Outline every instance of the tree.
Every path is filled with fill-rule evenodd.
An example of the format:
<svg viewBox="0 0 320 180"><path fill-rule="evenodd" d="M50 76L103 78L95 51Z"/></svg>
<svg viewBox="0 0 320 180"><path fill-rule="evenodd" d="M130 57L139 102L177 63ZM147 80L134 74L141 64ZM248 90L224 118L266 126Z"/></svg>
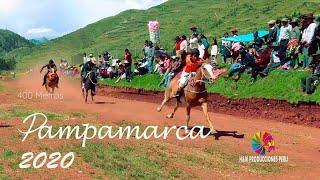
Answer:
<svg viewBox="0 0 320 180"><path fill-rule="evenodd" d="M17 63L14 57L0 57L0 71L3 70L14 70L16 66L16 62Z"/></svg>

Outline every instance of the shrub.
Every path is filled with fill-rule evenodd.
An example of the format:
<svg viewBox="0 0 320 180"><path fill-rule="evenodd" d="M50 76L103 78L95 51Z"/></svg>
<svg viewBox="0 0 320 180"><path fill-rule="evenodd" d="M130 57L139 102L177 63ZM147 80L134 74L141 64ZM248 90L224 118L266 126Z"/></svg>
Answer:
<svg viewBox="0 0 320 180"><path fill-rule="evenodd" d="M0 70L11 70L15 69L17 61L16 63L16 61L14 57L0 57Z"/></svg>

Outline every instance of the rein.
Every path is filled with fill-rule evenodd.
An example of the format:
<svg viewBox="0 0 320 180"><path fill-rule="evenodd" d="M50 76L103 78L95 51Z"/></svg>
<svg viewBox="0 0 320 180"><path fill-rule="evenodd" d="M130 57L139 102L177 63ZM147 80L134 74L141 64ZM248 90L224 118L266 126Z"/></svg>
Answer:
<svg viewBox="0 0 320 180"><path fill-rule="evenodd" d="M99 82L94 83L89 75L94 72L92 71L90 71L86 76L86 78L88 78L92 84L97 85L98 83Z"/></svg>
<svg viewBox="0 0 320 180"><path fill-rule="evenodd" d="M208 79L203 71L203 67L202 66L200 67L201 69L202 76L200 80L196 80L195 82L201 82L206 84L207 83L211 83L206 79ZM186 88L184 88L184 90L189 92L199 94L207 92L207 90L206 89L202 91L197 91L189 90Z"/></svg>

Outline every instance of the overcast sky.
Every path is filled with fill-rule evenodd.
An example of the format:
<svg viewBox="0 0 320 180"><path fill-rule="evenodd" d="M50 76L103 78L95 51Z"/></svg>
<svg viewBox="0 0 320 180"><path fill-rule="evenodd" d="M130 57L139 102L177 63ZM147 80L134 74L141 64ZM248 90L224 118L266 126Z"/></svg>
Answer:
<svg viewBox="0 0 320 180"><path fill-rule="evenodd" d="M27 38L49 37L50 38L60 36L76 30L86 25L97 21L106 17L115 15L122 11L129 9L147 9L165 2L167 0L0 0L0 29L9 29Z"/></svg>

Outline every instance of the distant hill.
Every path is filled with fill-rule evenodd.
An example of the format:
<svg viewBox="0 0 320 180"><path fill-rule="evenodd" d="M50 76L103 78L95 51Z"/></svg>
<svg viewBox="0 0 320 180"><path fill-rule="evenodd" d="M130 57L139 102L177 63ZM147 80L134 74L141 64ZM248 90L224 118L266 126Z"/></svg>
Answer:
<svg viewBox="0 0 320 180"><path fill-rule="evenodd" d="M48 42L50 40L45 37L41 37L43 38L35 38L30 40L33 44L38 45L44 44Z"/></svg>
<svg viewBox="0 0 320 180"><path fill-rule="evenodd" d="M267 1L263 0L200 0L170 0L165 3L147 10L128 10L117 15L103 19L62 37L52 40L45 45L36 47L31 50L22 49L14 51L15 57L21 57L20 61L23 61L23 67L25 67L27 62L31 64L38 61L53 58L57 59L63 57L70 60L74 56L84 52L98 54L108 49L115 57L122 57L125 48L129 48L132 52L134 56L141 56L143 51L141 51L144 41L149 38L147 26L149 20L159 20L161 28L161 46L170 51L172 50L175 36L184 34L188 36L191 34L189 29L192 24L196 24L205 34L211 42L213 37L221 37L224 32L228 32L231 28L235 26L239 29L239 33L247 33L262 28L267 29L267 22L271 19L296 16L300 14L312 12L316 14L320 14L320 5L319 0L295 0L285 1L271 0Z"/></svg>
<svg viewBox="0 0 320 180"><path fill-rule="evenodd" d="M11 31L7 30L0 29L0 54L4 54L9 52L15 49L23 47L32 47L33 45L30 41L19 35Z"/></svg>

